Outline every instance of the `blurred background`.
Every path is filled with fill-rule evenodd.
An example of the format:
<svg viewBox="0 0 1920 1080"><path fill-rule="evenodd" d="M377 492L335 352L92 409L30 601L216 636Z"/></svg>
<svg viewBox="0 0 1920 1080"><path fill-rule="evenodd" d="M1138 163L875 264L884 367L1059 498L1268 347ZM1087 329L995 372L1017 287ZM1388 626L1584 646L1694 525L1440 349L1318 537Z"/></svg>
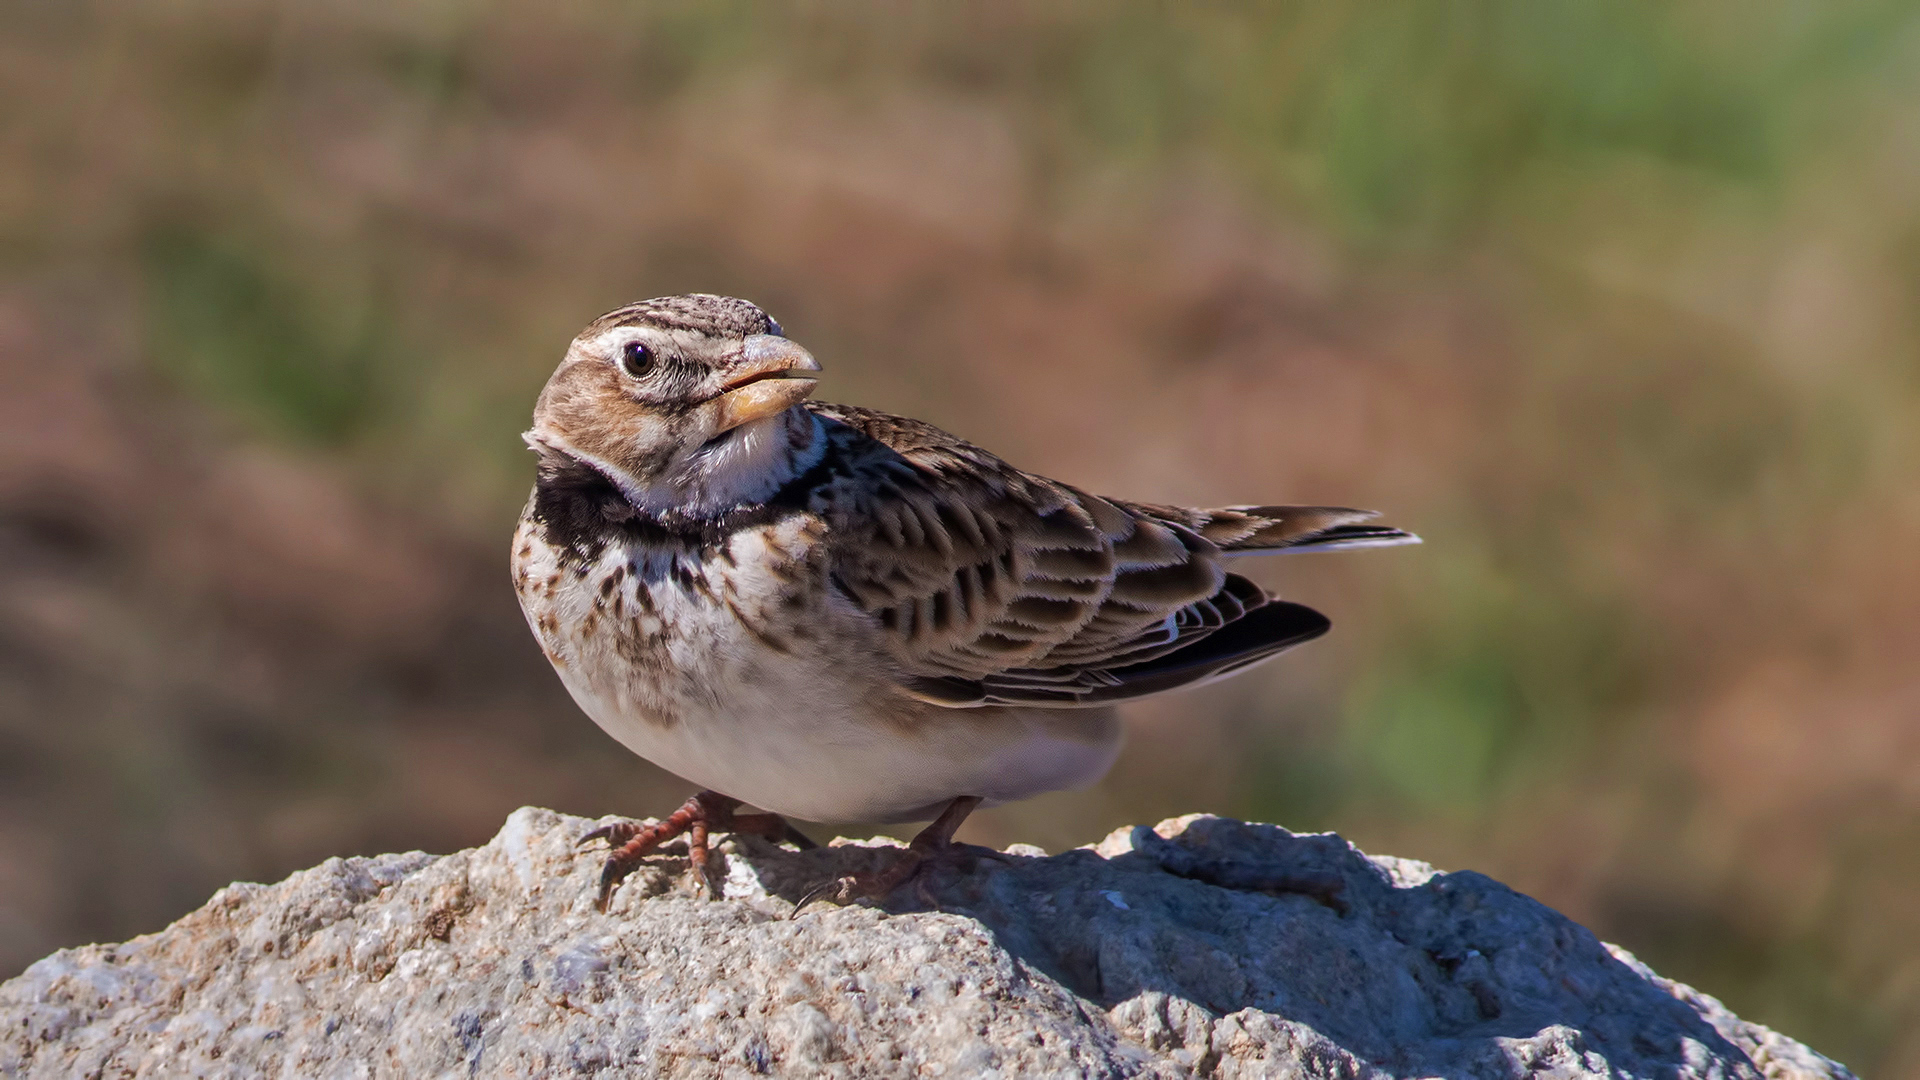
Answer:
<svg viewBox="0 0 1920 1080"><path fill-rule="evenodd" d="M519 438L536 392L578 328L623 301L686 290L734 293L762 303L828 366L821 396L923 416L1033 469L1133 499L1203 504L1289 500L1380 507L1426 547L1267 561L1262 581L1333 616L1336 633L1244 678L1136 707L1130 751L1100 786L977 815L965 838L1071 847L1121 825L1198 809L1341 833L1366 848L1490 873L1866 1075L1920 1077L1920 8L1914 2L1657 4L885 5L491 1L101 3L27 0L0 7L0 978L56 947L156 930L233 878L271 880L330 855L479 844L521 803L585 814L663 814L689 789L623 751L574 709L527 634L506 581L507 540L533 472Z"/></svg>

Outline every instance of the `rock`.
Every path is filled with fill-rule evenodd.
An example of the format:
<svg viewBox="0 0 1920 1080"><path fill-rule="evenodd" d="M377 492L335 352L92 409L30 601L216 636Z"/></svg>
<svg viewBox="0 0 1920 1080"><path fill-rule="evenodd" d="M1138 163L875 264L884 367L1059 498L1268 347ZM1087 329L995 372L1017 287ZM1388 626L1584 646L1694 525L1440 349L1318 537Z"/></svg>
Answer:
<svg viewBox="0 0 1920 1080"><path fill-rule="evenodd" d="M896 912L817 905L791 920L792 902L817 883L889 860L888 841L798 852L746 837L725 841L724 901L706 900L687 877L683 846L635 873L604 916L591 903L603 850L574 848L595 822L524 808L487 845L440 858L418 853L332 860L273 885L235 884L162 932L125 943L59 951L0 987L0 1076L550 1076L1285 1076L1362 1080L1406 1076L1851 1077L1845 1068L1653 972L1555 912L1477 873L1439 874L1420 862L1366 856L1340 839L1198 815L1116 833L1096 847L1050 857L1026 846L931 870L893 899Z"/></svg>

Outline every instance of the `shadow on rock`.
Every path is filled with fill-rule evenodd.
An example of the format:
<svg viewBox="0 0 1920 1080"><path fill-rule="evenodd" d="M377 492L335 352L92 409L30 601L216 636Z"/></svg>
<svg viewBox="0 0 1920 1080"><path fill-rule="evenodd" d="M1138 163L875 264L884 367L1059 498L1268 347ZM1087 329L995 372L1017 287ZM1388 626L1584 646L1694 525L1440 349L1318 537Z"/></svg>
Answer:
<svg viewBox="0 0 1920 1080"><path fill-rule="evenodd" d="M886 901L890 912L942 911L978 919L1006 951L1157 1043L1181 1043L1176 1028L1285 1024L1306 1042L1363 1066L1395 1074L1486 1075L1521 1059L1546 1068L1553 1060L1644 1076L1757 1075L1740 1027L1725 1033L1667 982L1552 909L1475 872L1441 873L1411 860L1369 857L1334 834L1298 835L1275 826L1198 816L1118 832L1099 845L1054 856L992 853L963 866L933 865ZM751 841L747 854L767 891L792 903L836 874L870 871L897 857L897 847L844 845L802 854Z"/></svg>

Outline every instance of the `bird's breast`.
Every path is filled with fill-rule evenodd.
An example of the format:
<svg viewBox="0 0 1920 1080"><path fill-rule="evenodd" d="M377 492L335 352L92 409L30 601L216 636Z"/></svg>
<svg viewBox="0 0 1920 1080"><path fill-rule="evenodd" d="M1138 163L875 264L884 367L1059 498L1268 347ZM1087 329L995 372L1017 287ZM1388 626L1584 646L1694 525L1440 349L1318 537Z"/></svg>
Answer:
<svg viewBox="0 0 1920 1080"><path fill-rule="evenodd" d="M744 686L769 686L810 667L806 657L834 632L822 521L799 513L697 542L616 537L599 546L563 548L552 543L535 520L524 520L515 541L513 575L524 614L552 664L589 713L612 730L607 718L669 729L697 714L723 708L729 694Z"/></svg>

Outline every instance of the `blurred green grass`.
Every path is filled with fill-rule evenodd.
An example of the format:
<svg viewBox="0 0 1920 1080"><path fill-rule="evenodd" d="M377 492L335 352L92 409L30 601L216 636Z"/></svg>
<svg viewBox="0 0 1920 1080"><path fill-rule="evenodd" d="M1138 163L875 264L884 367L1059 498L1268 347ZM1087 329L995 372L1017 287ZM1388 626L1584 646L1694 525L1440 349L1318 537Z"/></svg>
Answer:
<svg viewBox="0 0 1920 1080"><path fill-rule="evenodd" d="M240 414L264 433L290 437L321 446L339 446L364 433L384 412L401 412L398 388L379 381L398 374L393 337L372 297L340 298L317 296L300 282L274 278L270 261L199 231L159 229L143 240L141 254L152 360L192 394Z"/></svg>
<svg viewBox="0 0 1920 1080"><path fill-rule="evenodd" d="M973 438L1122 494L1199 501L1217 476L1231 499L1319 498L1381 504L1430 538L1420 552L1275 570L1290 590L1336 609L1341 651L1150 713L1142 739L1166 767L1125 766L1096 802L1003 812L984 827L1059 844L1158 807L1213 809L1340 831L1371 847L1486 869L1567 909L1671 973L1869 1073L1920 1075L1920 883L1914 678L1920 407L1919 7L1912 3L1063 5L600 4L18 5L4 13L0 252L19 295L132 295L138 355L169 393L208 412L234 446L264 440L339 468L366 500L418 510L424 532L484 548L516 511L528 473L514 436L558 348L586 317L638 295L695 288L746 293L775 310L835 371L834 396L919 410ZM1048 368L1100 377L1090 442L1018 403L1058 390ZM1267 387L1205 414L1157 411L1212 379ZM1160 475L1127 475L1148 450L1103 417L1155 423ZM1210 455L1178 430L1209 428L1249 453ZM1225 719L1172 731L1184 709Z"/></svg>

